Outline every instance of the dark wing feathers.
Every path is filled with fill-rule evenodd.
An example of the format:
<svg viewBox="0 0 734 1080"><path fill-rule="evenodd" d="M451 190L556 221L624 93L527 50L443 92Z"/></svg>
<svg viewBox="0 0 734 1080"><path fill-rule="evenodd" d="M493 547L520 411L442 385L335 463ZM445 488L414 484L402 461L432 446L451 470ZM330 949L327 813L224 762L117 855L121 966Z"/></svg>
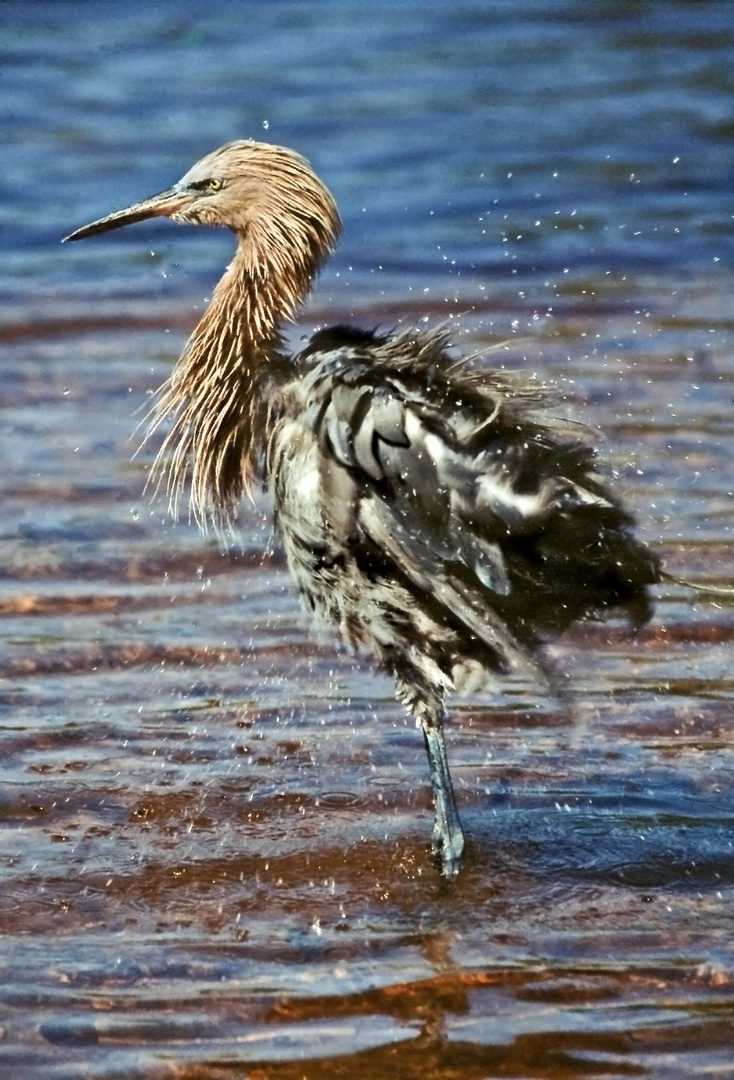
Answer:
<svg viewBox="0 0 734 1080"><path fill-rule="evenodd" d="M383 443L390 445L407 448L410 444L404 426L405 412L405 406L403 400L395 394L388 392L387 394L373 395L372 400L373 427L376 434Z"/></svg>
<svg viewBox="0 0 734 1080"><path fill-rule="evenodd" d="M630 534L631 521L594 473L593 452L582 442L552 432L529 415L537 394L508 388L495 376L455 367L446 355L440 335L403 335L389 340L361 334L324 355L310 350L307 381L313 400L318 402L318 438L332 464L349 471L354 493L353 547L364 541L380 550L397 572L445 608L448 617L513 664L526 653L512 638L531 646L543 630L563 628L576 618L619 611L640 622L648 613L645 585L659 579L655 559ZM340 339L336 327L327 341L335 347Z"/></svg>
<svg viewBox="0 0 734 1080"><path fill-rule="evenodd" d="M438 605L451 612L472 635L486 646L492 657L491 669L496 670L497 666L529 671L537 678L545 679L544 673L524 647L517 642L501 617L461 582L448 572L446 563L422 537L408 530L390 511L386 504L379 499L362 499L359 511L359 523L366 537L388 555L397 570L426 596L434 599Z"/></svg>

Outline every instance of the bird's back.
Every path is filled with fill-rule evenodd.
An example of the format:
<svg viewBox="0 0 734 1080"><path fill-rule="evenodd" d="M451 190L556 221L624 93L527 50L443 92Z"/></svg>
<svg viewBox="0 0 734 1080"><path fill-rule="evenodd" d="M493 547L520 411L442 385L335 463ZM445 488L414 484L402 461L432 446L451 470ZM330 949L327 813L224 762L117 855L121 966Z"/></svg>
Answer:
<svg viewBox="0 0 734 1080"><path fill-rule="evenodd" d="M269 437L267 466L279 530L295 578L308 608L339 625L348 644L369 643L384 666L419 694L480 686L488 674L530 664L533 647L549 632L562 630L576 619L619 613L640 624L650 614L646 587L660 576L655 558L629 533L632 521L595 474L592 450L535 419L537 396L486 372L474 373L451 361L441 334L404 332L390 339L339 326L317 334L299 358L294 378L282 389Z"/></svg>

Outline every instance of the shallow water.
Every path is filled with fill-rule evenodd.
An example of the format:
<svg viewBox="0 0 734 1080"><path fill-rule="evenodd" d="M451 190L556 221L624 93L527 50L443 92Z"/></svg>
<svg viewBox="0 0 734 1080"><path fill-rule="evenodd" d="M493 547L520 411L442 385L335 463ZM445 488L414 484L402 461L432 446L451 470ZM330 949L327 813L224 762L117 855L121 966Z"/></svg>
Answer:
<svg viewBox="0 0 734 1080"><path fill-rule="evenodd" d="M723 3L402 3L150 4L144 12L92 4L2 4L0 119L4 148L0 416L2 569L0 573L0 823L0 1073L14 1077L518 1077L734 1076L734 750L732 736L734 605L725 595L699 600L679 585L659 588L655 618L636 638L617 626L578 628L552 647L553 662L568 675L570 701L556 702L517 678L488 700L457 701L447 741L469 848L460 879L445 885L430 858L431 805L422 742L383 677L305 625L270 528L266 496L242 509L241 544L228 553L142 494L151 451L133 457L146 401L167 374L232 249L227 234L154 223L60 249L58 239L81 223L168 186L200 155L230 138L254 135L297 147L336 192L346 234L292 339L327 321L352 319L365 326L449 319L456 347L560 387L559 413L589 425L650 542L673 574L710 585L734 584L732 488L734 374L732 144L734 9Z"/></svg>

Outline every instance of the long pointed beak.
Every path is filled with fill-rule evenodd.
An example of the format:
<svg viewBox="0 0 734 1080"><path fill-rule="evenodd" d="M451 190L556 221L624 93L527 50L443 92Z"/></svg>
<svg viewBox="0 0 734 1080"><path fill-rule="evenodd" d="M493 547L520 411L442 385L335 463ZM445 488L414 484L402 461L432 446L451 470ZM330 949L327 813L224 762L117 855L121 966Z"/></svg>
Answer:
<svg viewBox="0 0 734 1080"><path fill-rule="evenodd" d="M171 216L189 204L192 197L188 192L172 188L157 195L122 210L117 211L80 228L63 238L62 242L79 240L158 216Z"/></svg>

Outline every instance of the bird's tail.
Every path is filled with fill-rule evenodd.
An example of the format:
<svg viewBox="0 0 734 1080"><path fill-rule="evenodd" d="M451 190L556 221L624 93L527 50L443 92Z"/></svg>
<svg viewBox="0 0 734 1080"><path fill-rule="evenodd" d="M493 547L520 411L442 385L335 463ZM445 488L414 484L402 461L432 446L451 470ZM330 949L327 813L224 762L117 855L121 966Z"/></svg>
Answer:
<svg viewBox="0 0 734 1080"><path fill-rule="evenodd" d="M666 583L691 589L702 595L723 596L727 596L734 597L734 585L712 585L696 582L660 571L660 581Z"/></svg>

